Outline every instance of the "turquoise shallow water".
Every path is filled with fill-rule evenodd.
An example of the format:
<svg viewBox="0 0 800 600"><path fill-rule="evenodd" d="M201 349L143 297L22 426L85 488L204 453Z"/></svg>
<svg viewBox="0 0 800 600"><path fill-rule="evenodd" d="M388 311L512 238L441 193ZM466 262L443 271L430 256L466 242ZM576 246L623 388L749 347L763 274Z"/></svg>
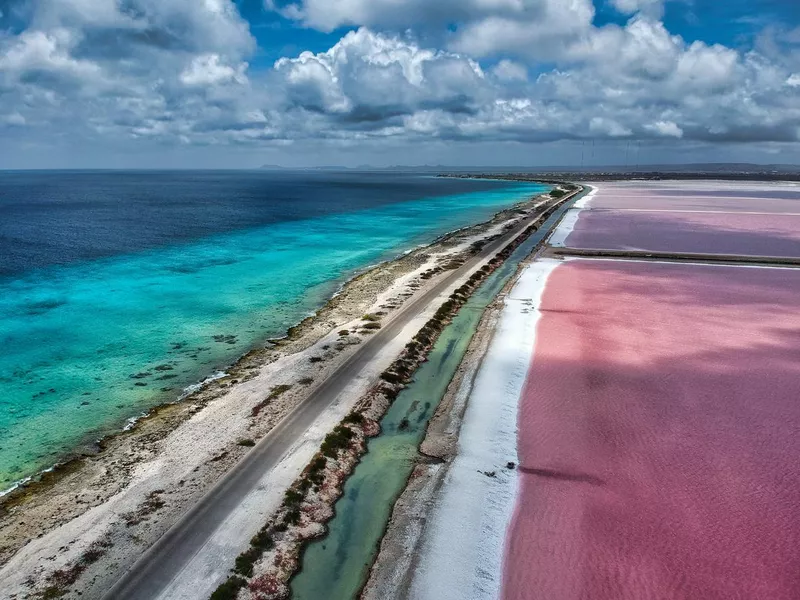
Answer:
<svg viewBox="0 0 800 600"><path fill-rule="evenodd" d="M162 402L176 399L184 387L207 377L268 337L276 336L321 305L354 272L449 231L485 219L498 210L545 189L541 186L525 184L499 190L419 199L353 212L280 223L210 237L176 246L30 272L23 276L0 280L0 446L0 490L59 461L75 449L121 427L126 420Z"/></svg>
<svg viewBox="0 0 800 600"><path fill-rule="evenodd" d="M520 262L530 254L560 219L570 202L551 216L542 227L518 247L511 255L476 291L442 332L425 362L417 370L413 380L398 396L381 421L381 435L368 440L368 451L345 484L342 496L335 505L335 516L328 524L328 535L311 543L303 554L300 573L291 582L292 600L353 600L366 582L396 499L403 490L419 456L418 448L424 436L430 419L436 410L465 354L484 311L515 272Z"/></svg>

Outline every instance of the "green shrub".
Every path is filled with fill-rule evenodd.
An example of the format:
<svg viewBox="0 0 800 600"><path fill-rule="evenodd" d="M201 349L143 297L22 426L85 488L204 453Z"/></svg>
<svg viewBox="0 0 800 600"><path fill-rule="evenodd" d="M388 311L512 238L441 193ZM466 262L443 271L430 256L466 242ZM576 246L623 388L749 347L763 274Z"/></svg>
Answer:
<svg viewBox="0 0 800 600"><path fill-rule="evenodd" d="M381 327L380 323L374 322L370 322L363 325L363 329L370 330L376 330L381 328Z"/></svg>
<svg viewBox="0 0 800 600"><path fill-rule="evenodd" d="M390 371L386 371L381 374L381 379L389 383L394 384L403 383L403 378L398 374Z"/></svg>
<svg viewBox="0 0 800 600"><path fill-rule="evenodd" d="M361 413L355 412L350 412L343 420L344 423L349 424L362 425L365 421L364 417Z"/></svg>
<svg viewBox="0 0 800 600"><path fill-rule="evenodd" d="M246 580L238 576L232 576L218 587L211 596L209 600L235 600L240 590L247 585Z"/></svg>
<svg viewBox="0 0 800 600"><path fill-rule="evenodd" d="M299 508L293 508L286 512L284 518L284 522L288 525L295 525L299 523L301 515Z"/></svg>
<svg viewBox="0 0 800 600"><path fill-rule="evenodd" d="M338 455L339 451L348 447L355 434L351 429L343 425L339 425L330 433L326 437L322 444L321 449L322 454L327 457L334 458Z"/></svg>
<svg viewBox="0 0 800 600"><path fill-rule="evenodd" d="M415 337L414 339L424 346L430 345L431 339L429 335L428 335L427 331L420 331Z"/></svg>
<svg viewBox="0 0 800 600"><path fill-rule="evenodd" d="M327 459L323 456L317 456L310 464L307 470L307 477L303 481L308 483L310 488L310 484L319 485L323 482L325 474L324 475L324 470L327 464Z"/></svg>
<svg viewBox="0 0 800 600"><path fill-rule="evenodd" d="M251 540L251 545L264 551L271 550L274 546L274 542L271 537L267 532L266 529L261 529Z"/></svg>
<svg viewBox="0 0 800 600"><path fill-rule="evenodd" d="M277 398L290 389L293 386L285 384L274 386L267 397L252 408L251 413L253 417L257 416L263 408L267 406L271 401Z"/></svg>
<svg viewBox="0 0 800 600"><path fill-rule="evenodd" d="M398 397L400 390L390 387L384 386L381 390L388 400L392 401Z"/></svg>
<svg viewBox="0 0 800 600"><path fill-rule="evenodd" d="M326 467L327 463L327 459L323 456L318 456L311 462L308 468L310 473L315 473L321 471Z"/></svg>
<svg viewBox="0 0 800 600"><path fill-rule="evenodd" d="M262 549L251 547L236 558L235 563L234 571L239 574L248 577L252 576L255 562L257 562L263 553Z"/></svg>
<svg viewBox="0 0 800 600"><path fill-rule="evenodd" d="M238 445L247 447L251 447L255 446L255 441L251 439L247 438L245 439L241 439L237 441Z"/></svg>
<svg viewBox="0 0 800 600"><path fill-rule="evenodd" d="M302 502L304 498L304 494L294 489L290 488L287 491L284 498L284 505L288 507L297 506Z"/></svg>

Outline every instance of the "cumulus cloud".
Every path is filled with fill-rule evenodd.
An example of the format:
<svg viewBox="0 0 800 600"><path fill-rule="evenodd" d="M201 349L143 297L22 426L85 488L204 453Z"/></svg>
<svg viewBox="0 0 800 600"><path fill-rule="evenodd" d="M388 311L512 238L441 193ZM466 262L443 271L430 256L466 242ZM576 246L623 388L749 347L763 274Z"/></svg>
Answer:
<svg viewBox="0 0 800 600"><path fill-rule="evenodd" d="M480 66L473 60L451 53L421 48L414 43L395 37L382 36L363 28L346 35L328 51L316 54L305 52L296 58L284 58L277 61L275 68L284 89L289 107L333 115L341 120L351 122L379 122L424 110L440 109L447 112L473 113L488 94L486 78Z"/></svg>
<svg viewBox="0 0 800 600"><path fill-rule="evenodd" d="M358 24L323 52L299 52L255 70L251 65L257 47L248 25L230 0L62 0L55 2L28 2L30 19L21 32L0 32L0 112L0 133L80 137L90 143L121 139L186 145L279 144L305 140L331 140L349 144L371 139L455 143L459 141L540 142L583 139L702 141L796 141L800 125L800 62L765 40L749 52L699 41L689 42L669 31L658 17L659 2L616 0L615 7L632 15L625 25L594 26L594 4L589 0L341 0L307 0L274 8L307 26L326 30ZM791 40L790 32L773 33L771 39Z"/></svg>
<svg viewBox="0 0 800 600"><path fill-rule="evenodd" d="M223 63L220 55L213 53L194 56L189 65L180 75L180 80L185 84L191 86L210 86L233 82L243 84L247 82L245 74L248 65L244 62L234 66Z"/></svg>
<svg viewBox="0 0 800 600"><path fill-rule="evenodd" d="M255 50L255 40L231 0L60 0L56 2L28 2L29 19L28 27L17 35L0 35L0 104L17 106L19 116L31 127L58 133L68 129L73 135L95 137L127 136L181 140L192 139L194 128L205 129L211 121L230 121L234 115L246 112L251 94L244 58Z"/></svg>
<svg viewBox="0 0 800 600"><path fill-rule="evenodd" d="M616 30L592 43L595 50L609 46L618 59L607 64L594 56L566 69L542 73L535 81L529 81L524 65L505 59L486 71L464 54L426 49L407 39L363 29L348 34L328 52L279 60L276 66L288 113L309 112L322 136L350 135L354 131L373 136L428 136L443 139L486 139L532 141L599 138L660 138L710 140L793 140L800 120L800 104L791 105L798 97L784 85L789 75L754 52L744 55L723 46L690 43L668 33L662 24L641 17L631 21L625 31Z"/></svg>
<svg viewBox="0 0 800 600"><path fill-rule="evenodd" d="M341 26L366 26L375 28L394 27L402 30L411 27L437 27L457 22L469 21L486 16L505 16L512 18L528 13L545 14L548 5L574 4L575 0L438 0L434 2L427 0L408 0L401 2L394 0L304 0L287 4L272 0L266 0L265 5L268 9L275 10L288 18L302 21L307 26L329 32Z"/></svg>
<svg viewBox="0 0 800 600"><path fill-rule="evenodd" d="M508 82L519 81L527 81L528 77L528 72L525 65L504 58L503 60L499 61L492 70L492 72L499 80Z"/></svg>
<svg viewBox="0 0 800 600"><path fill-rule="evenodd" d="M683 130L675 123L671 121L657 121L657 122L645 125L644 128L660 136L667 137L679 138L683 137Z"/></svg>

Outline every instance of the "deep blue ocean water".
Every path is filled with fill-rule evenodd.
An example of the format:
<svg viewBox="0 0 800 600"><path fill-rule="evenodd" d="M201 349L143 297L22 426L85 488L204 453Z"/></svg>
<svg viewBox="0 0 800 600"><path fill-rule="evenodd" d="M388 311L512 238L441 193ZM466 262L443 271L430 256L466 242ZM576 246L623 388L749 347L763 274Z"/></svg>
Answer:
<svg viewBox="0 0 800 600"><path fill-rule="evenodd" d="M275 337L319 307L355 272L457 228L489 218L494 213L546 188L533 184L445 179L393 173L279 173L250 172L0 172L0 370L0 490L55 463L79 447L120 428L129 419L158 404L176 399L184 388L211 375L269 337Z"/></svg>

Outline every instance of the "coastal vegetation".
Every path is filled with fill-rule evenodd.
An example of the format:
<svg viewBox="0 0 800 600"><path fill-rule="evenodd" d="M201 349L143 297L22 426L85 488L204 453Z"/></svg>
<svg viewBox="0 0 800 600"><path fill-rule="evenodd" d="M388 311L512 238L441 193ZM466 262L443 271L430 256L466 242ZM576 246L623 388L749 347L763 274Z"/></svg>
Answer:
<svg viewBox="0 0 800 600"><path fill-rule="evenodd" d="M89 566L99 560L107 551L111 546L111 542L104 538L93 543L89 547L73 565L54 571L48 578L48 585L42 591L37 594L38 600L52 600L66 595L68 589Z"/></svg>
<svg viewBox="0 0 800 600"><path fill-rule="evenodd" d="M254 406L251 410L251 416L255 417L271 402L276 399L289 390L293 386L285 384L284 384L273 387L268 396L263 400Z"/></svg>
<svg viewBox="0 0 800 600"><path fill-rule="evenodd" d="M252 542L241 564L253 566L249 575L236 570L248 578L245 584L237 588L237 592L246 585L252 597L262 600L275 600L288 597L290 580L299 568L302 552L309 542L326 534L325 524L333 517L333 505L342 493L345 480L366 451L366 439L380 434L379 420L399 393L411 379L418 366L424 361L444 328L482 282L501 265L521 243L537 230L540 224L556 207L552 206L545 214L500 251L450 296L404 348L401 354L380 377L380 381L348 416L327 435L316 455L287 492L279 509L262 531L269 533L276 545L268 550L259 550ZM369 318L367 325L378 324Z"/></svg>
<svg viewBox="0 0 800 600"><path fill-rule="evenodd" d="M237 384L260 376L260 367L295 351L320 333L331 322L344 323L367 312L383 318L387 311L396 309L409 294L400 294L373 308L356 304L377 288L431 259L427 254L416 252L396 263L389 263L354 279L316 315L288 336L270 340L269 346L256 348L245 354L240 361L226 370L228 375L207 384L180 403L160 406L124 435L111 437L97 445L103 452L100 461L113 464L113 477L107 477L100 486L94 486L89 503L83 497L72 506L54 508L49 496L41 496L41 491L89 480L92 474L85 467L95 465L81 456L23 488L4 501L4 508L25 502L28 511L36 491L34 507L50 522L68 520L82 513L88 507L102 503L128 481L134 465L143 462L141 448L150 449L172 430L213 401L224 396ZM271 406L266 401L258 411L258 421L247 424L247 430L232 433L222 446L203 458L201 466L179 482L157 479L152 487L166 487L171 511L155 511L150 519L130 528L125 534L149 543L148 532L171 518L171 514L184 505L187 490L204 485L206 480L226 469L245 453L250 443L239 444L239 440L257 440L271 427L272 415L289 411L306 392L299 389ZM114 567L119 556L137 551L126 549L127 544L116 543L113 551L81 576L78 586L104 586L95 582L97 573L109 571L107 565ZM0 552L11 552L20 539L38 537L39 532L50 528L36 526L26 517L26 527L4 539ZM170 372L179 369L179 362L153 362L149 369L154 379L179 377ZM489 227L509 217L505 211L493 221L455 234L455 240L473 238ZM344 330L350 339L330 345L337 350L354 346L360 336L355 335L362 325L356 322L353 330ZM173 350L194 353L208 348L176 341ZM145 499L143 492L135 494L126 510L132 512ZM292 383L297 387L311 383L315 380L301 372ZM394 386L385 385L381 392L390 402L399 390ZM267 378L262 385L268 398L274 381ZM407 283L408 290L419 289L419 279ZM48 569L44 571L36 586L44 585ZM455 243L444 238L442 243L445 250ZM326 362L333 356L331 352L319 355ZM144 372L142 368L129 370L124 374ZM249 414L256 397L244 410ZM68 565L79 559L72 553ZM409 349L420 350L413 344Z"/></svg>
<svg viewBox="0 0 800 600"><path fill-rule="evenodd" d="M211 600L235 600L240 590L246 586L247 582L245 579L239 576L231 576L221 585L214 592L211 596Z"/></svg>

